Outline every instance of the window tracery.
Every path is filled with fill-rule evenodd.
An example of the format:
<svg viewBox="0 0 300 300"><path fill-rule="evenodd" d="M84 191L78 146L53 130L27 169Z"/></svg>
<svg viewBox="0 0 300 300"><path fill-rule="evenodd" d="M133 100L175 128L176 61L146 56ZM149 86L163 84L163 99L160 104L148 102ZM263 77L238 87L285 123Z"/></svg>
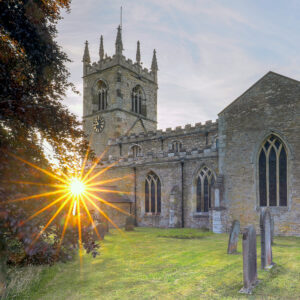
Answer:
<svg viewBox="0 0 300 300"><path fill-rule="evenodd" d="M287 154L286 149L282 141L278 137L274 135L270 135L265 141L262 146L259 152L258 166L259 180L259 202L260 206L287 206Z"/></svg>
<svg viewBox="0 0 300 300"><path fill-rule="evenodd" d="M209 208L211 208L212 196L212 187L215 181L214 175L212 171L208 168L205 165L200 171L197 177L196 188L197 199L196 200L196 211L199 212L208 212Z"/></svg>
<svg viewBox="0 0 300 300"><path fill-rule="evenodd" d="M147 176L145 182L145 212L148 213L158 214L161 213L161 185L159 177L153 172L151 171Z"/></svg>

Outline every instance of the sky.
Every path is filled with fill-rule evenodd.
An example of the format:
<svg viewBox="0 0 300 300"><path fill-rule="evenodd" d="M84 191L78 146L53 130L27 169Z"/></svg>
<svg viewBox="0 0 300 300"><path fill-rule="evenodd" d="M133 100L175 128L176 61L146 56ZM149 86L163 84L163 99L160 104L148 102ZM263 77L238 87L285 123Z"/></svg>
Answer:
<svg viewBox="0 0 300 300"><path fill-rule="evenodd" d="M114 54L117 28L120 22L120 7L123 6L123 37L124 55L135 61L137 39L141 44L141 59L144 66L150 69L153 49L157 49L158 71L158 128L162 129L218 119L218 113L270 70L295 79L300 80L300 0L294 0L225 0L94 0L72 0L70 13L63 13L63 20L59 21L57 41L73 62L67 65L71 73L70 79L81 93L79 96L69 92L64 100L65 105L80 118L82 117L82 60L85 40L89 41L90 54L92 62L99 60L99 41L101 33L104 38L104 51L110 56Z"/></svg>

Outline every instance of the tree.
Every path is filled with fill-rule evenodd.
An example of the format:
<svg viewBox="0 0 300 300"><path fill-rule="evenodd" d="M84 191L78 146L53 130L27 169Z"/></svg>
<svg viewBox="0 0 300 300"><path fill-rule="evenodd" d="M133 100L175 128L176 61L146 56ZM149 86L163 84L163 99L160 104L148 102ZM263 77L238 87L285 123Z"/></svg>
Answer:
<svg viewBox="0 0 300 300"><path fill-rule="evenodd" d="M83 156L88 146L83 132L80 128L80 123L61 102L68 89L75 91L74 85L68 81L69 73L65 65L70 61L55 40L57 32L56 25L61 16L61 9L70 10L70 0L1 0L0 5L0 178L4 179L0 184L0 200L2 204L0 208L0 257L5 257L6 249L11 241L20 242L24 245L30 243L34 229L43 221L44 216L36 219L20 231L19 221L29 216L35 207L52 199L38 199L29 203L6 203L7 200L17 197L20 186L6 183L16 179L27 181L33 179L38 180L42 183L49 180L44 174L38 173L27 165L17 161L11 154L15 154L43 168L55 170L55 165L51 164L45 155L44 148L46 142L51 148L62 169L73 160L75 156ZM26 194L31 194L44 190L43 186L24 186L22 192ZM97 247L86 233L86 245L91 250ZM71 249L76 243L71 233L65 244ZM61 226L53 226L49 232L57 238ZM2 269L6 262L2 258ZM35 249L39 249L38 243ZM2 282L5 278L0 278Z"/></svg>

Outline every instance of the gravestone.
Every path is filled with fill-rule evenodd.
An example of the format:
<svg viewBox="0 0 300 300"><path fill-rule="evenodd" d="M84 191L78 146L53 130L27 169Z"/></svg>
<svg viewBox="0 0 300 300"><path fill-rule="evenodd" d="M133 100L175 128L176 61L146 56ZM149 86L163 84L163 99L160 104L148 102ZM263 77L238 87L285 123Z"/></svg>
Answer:
<svg viewBox="0 0 300 300"><path fill-rule="evenodd" d="M271 217L271 245L275 244L274 243L274 217Z"/></svg>
<svg viewBox="0 0 300 300"><path fill-rule="evenodd" d="M101 239L103 240L107 231L106 230L106 224L104 223L100 223L96 225L96 227Z"/></svg>
<svg viewBox="0 0 300 300"><path fill-rule="evenodd" d="M256 239L256 234L254 226L250 225L251 226L247 227L243 233L243 244L242 242L243 248L243 277L244 285L240 292L241 293L250 294L252 293L252 289L256 286L258 282L257 277L257 262Z"/></svg>
<svg viewBox="0 0 300 300"><path fill-rule="evenodd" d="M260 218L261 241L261 268L264 269L269 269L273 267L272 256L272 249L271 242L272 238L271 229L271 217L270 213L268 209L264 209L261 213Z"/></svg>
<svg viewBox="0 0 300 300"><path fill-rule="evenodd" d="M238 253L237 252L237 247L239 235L240 229L240 223L238 220L234 220L232 224L229 237L227 253L230 254Z"/></svg>
<svg viewBox="0 0 300 300"><path fill-rule="evenodd" d="M135 218L133 216L129 216L126 218L125 225L125 231L134 231Z"/></svg>

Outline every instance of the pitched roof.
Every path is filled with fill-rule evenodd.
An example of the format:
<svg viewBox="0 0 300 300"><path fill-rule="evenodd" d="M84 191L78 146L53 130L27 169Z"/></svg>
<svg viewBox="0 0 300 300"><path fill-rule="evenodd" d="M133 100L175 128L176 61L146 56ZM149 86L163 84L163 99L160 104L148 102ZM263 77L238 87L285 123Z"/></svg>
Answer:
<svg viewBox="0 0 300 300"><path fill-rule="evenodd" d="M291 78L277 73L272 71L270 71L267 73L257 81L251 86L243 93L232 102L226 107L217 115L219 115L223 114L225 112L235 104L246 94L257 85L263 81L263 80L272 75L272 76L276 75L275 76L281 77L286 79L297 83L300 84L300 81L296 80Z"/></svg>

